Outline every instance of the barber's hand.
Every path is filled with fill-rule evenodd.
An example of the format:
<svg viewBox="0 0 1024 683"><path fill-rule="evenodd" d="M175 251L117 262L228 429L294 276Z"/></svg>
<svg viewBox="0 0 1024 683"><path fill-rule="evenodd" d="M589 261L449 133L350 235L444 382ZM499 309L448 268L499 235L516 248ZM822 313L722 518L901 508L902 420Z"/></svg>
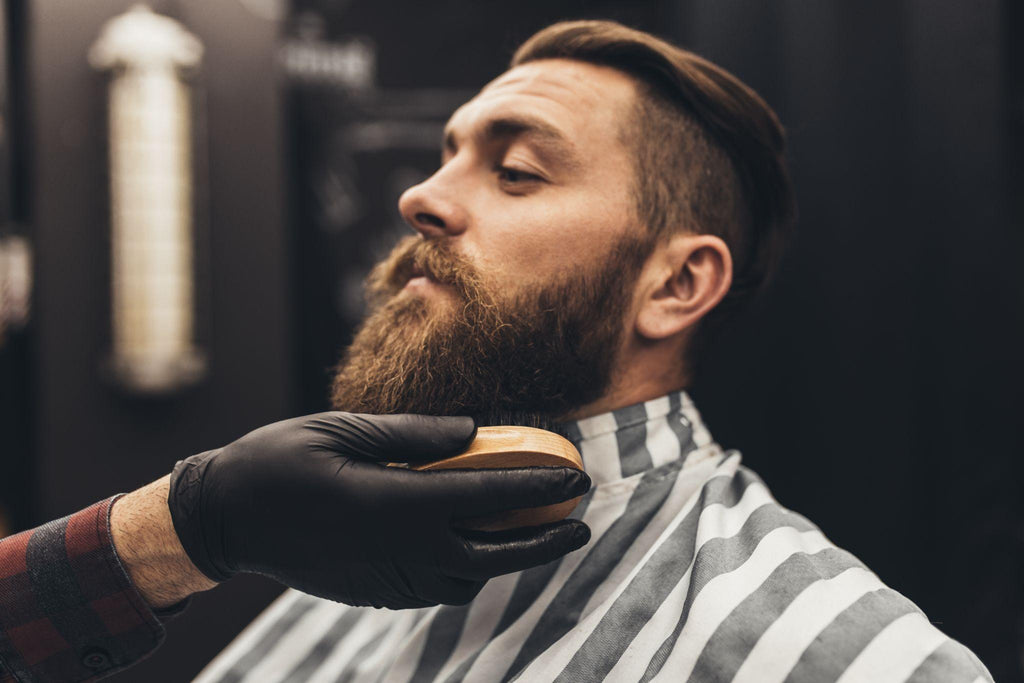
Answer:
<svg viewBox="0 0 1024 683"><path fill-rule="evenodd" d="M541 506L573 498L590 489L589 477L571 468L536 468L418 471L385 466L386 462L431 461L463 451L476 431L471 417L383 416L329 412L279 422L256 430L223 448L193 456L178 463L172 474L168 502L175 529L190 560L208 577L221 582L241 571L263 574L305 592L349 604L404 608L465 603L475 597L488 578L546 563L584 545L590 539L589 527L574 519L548 525L488 533L460 529L457 521L509 509Z"/></svg>

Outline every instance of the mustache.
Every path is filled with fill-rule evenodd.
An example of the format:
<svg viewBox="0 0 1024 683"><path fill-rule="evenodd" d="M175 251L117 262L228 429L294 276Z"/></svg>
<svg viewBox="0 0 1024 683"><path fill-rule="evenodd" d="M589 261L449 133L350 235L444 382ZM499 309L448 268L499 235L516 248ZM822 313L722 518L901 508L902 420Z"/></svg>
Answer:
<svg viewBox="0 0 1024 683"><path fill-rule="evenodd" d="M371 302L393 297L414 277L423 275L441 284L449 286L465 301L476 296L480 290L480 276L475 266L464 257L454 252L448 241L410 236L402 239L395 247L386 259L375 266L367 279L367 291Z"/></svg>

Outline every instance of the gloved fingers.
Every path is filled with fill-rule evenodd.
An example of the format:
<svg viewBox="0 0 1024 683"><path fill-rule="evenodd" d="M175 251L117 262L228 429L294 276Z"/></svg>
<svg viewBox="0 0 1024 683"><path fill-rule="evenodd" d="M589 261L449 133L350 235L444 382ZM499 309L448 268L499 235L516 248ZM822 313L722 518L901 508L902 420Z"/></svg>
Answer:
<svg viewBox="0 0 1024 683"><path fill-rule="evenodd" d="M407 414L391 415L378 415L337 412L329 412L312 416L306 426L326 437L319 445L342 454L374 461L413 462L437 460L463 451L475 435L476 429L473 418L466 416L436 416Z"/></svg>
<svg viewBox="0 0 1024 683"><path fill-rule="evenodd" d="M513 509L536 507L560 502L582 495L588 491L591 484L589 476L582 471L564 467L524 467L520 468L433 471L416 473L424 478L423 491L450 502L453 518L475 517Z"/></svg>
<svg viewBox="0 0 1024 683"><path fill-rule="evenodd" d="M583 522L576 520L565 520L560 522L534 527L526 527L495 532L486 532L462 530L454 532L456 549L450 560L451 566L443 569L450 574L466 579L484 580L504 574L520 571L548 563L584 546L590 541L590 528Z"/></svg>

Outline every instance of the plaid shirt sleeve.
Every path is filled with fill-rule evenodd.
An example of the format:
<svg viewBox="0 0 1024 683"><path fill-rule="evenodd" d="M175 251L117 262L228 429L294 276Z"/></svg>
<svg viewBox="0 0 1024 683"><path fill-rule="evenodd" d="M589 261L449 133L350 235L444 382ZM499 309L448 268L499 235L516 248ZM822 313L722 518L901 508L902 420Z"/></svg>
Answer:
<svg viewBox="0 0 1024 683"><path fill-rule="evenodd" d="M74 514L0 541L0 683L51 681L89 681L117 672L152 652L164 639L164 627L132 584L115 551L111 538L109 514L117 495Z"/></svg>

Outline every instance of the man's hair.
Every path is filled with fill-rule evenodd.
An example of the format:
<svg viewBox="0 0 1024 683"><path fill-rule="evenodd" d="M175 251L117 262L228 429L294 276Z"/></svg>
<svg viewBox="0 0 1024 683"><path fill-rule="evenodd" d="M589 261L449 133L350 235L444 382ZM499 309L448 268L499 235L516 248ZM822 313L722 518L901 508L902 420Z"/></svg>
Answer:
<svg viewBox="0 0 1024 683"><path fill-rule="evenodd" d="M728 245L734 262L732 287L721 303L705 317L689 341L688 355L701 347L718 322L765 287L777 264L795 220L795 203L784 159L784 132L774 112L754 91L723 69L690 52L655 37L610 21L575 21L557 23L531 36L513 55L511 67L542 59L565 58L614 68L634 78L639 88L635 114L623 131L624 142L634 149L636 211L649 230L652 243L680 232L717 235Z"/></svg>

